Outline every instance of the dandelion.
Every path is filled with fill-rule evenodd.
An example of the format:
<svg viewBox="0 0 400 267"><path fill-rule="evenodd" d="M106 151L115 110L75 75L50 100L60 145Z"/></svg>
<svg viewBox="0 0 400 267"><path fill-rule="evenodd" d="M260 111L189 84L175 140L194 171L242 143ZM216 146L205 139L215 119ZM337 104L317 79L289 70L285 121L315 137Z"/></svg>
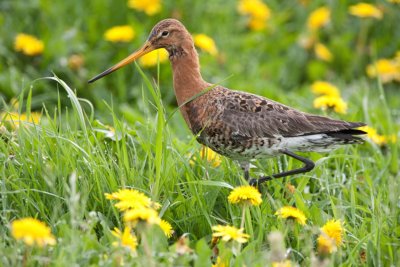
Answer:
<svg viewBox="0 0 400 267"><path fill-rule="evenodd" d="M222 258L218 256L216 260L216 263L211 265L213 266L211 267L228 267L229 265L227 261L224 261L220 259Z"/></svg>
<svg viewBox="0 0 400 267"><path fill-rule="evenodd" d="M139 207L141 208L130 209L132 210L127 210L124 214L124 220L126 223L130 223L130 225L135 226L139 222L144 222L148 224L155 224L159 225L161 220L158 215L157 211L153 209L144 207Z"/></svg>
<svg viewBox="0 0 400 267"><path fill-rule="evenodd" d="M35 245L42 247L46 245L53 245L57 242L51 232L50 228L44 223L36 219L32 218L24 218L15 220L11 223L12 235L15 239L24 241L24 243L30 246Z"/></svg>
<svg viewBox="0 0 400 267"><path fill-rule="evenodd" d="M16 36L14 46L15 51L20 52L21 52L26 55L31 56L41 55L44 49L44 43L40 40L38 39L34 36L22 33L21 33Z"/></svg>
<svg viewBox="0 0 400 267"><path fill-rule="evenodd" d="M314 51L317 58L327 62L331 62L333 58L333 56L329 49L324 45L321 43L317 43L314 48Z"/></svg>
<svg viewBox="0 0 400 267"><path fill-rule="evenodd" d="M214 232L211 236L218 238L222 238L222 240L226 242L231 240L235 241L239 243L246 243L248 240L250 236L247 234L243 234L244 229L243 228L239 229L235 227L227 225L228 226L216 225L218 226L213 226L212 229Z"/></svg>
<svg viewBox="0 0 400 267"><path fill-rule="evenodd" d="M272 267L291 267L292 265L291 261L289 260L284 260L286 261L278 262L272 262Z"/></svg>
<svg viewBox="0 0 400 267"><path fill-rule="evenodd" d="M2 122L8 122L11 124L12 128L17 129L22 123L22 125L37 124L40 122L41 118L41 114L36 112L31 112L29 116L25 113L21 114L14 112L6 112L4 113L0 113L0 125L2 125Z"/></svg>
<svg viewBox="0 0 400 267"><path fill-rule="evenodd" d="M153 51L143 56L139 59L139 63L144 67L151 67L155 66L159 63L163 63L167 61L169 56L168 52L164 49L158 49Z"/></svg>
<svg viewBox="0 0 400 267"><path fill-rule="evenodd" d="M347 110L347 104L341 97L333 96L328 96L324 95L319 97L318 97L314 100L313 104L315 108L319 108L323 110L332 109L337 113L346 114Z"/></svg>
<svg viewBox="0 0 400 267"><path fill-rule="evenodd" d="M148 16L152 16L160 12L161 10L161 0L128 0L128 7L134 9L145 12Z"/></svg>
<svg viewBox="0 0 400 267"><path fill-rule="evenodd" d="M121 189L111 194L105 193L106 199L113 200L119 200L119 202L115 204L115 207L119 209L120 211L124 211L129 209L144 208L153 208L158 209L161 205L155 202L154 202L148 197L144 194L134 189Z"/></svg>
<svg viewBox="0 0 400 267"><path fill-rule="evenodd" d="M381 19L383 16L383 14L381 10L380 10L375 6L371 4L363 3L358 3L358 4L350 6L349 9L349 13L352 15L363 18L367 18L371 17L372 18Z"/></svg>
<svg viewBox="0 0 400 267"><path fill-rule="evenodd" d="M395 4L400 4L400 0L388 0L388 2Z"/></svg>
<svg viewBox="0 0 400 267"><path fill-rule="evenodd" d="M380 59L374 63L367 66L366 70L367 74L370 78L374 78L378 76L382 82L382 83L386 83L394 81L396 81L400 82L400 62L397 58L393 60L389 59Z"/></svg>
<svg viewBox="0 0 400 267"><path fill-rule="evenodd" d="M292 219L302 225L305 225L306 223L307 218L306 217L302 211L294 207L289 206L285 206L281 208L274 214L276 215L280 218L285 219Z"/></svg>
<svg viewBox="0 0 400 267"><path fill-rule="evenodd" d="M344 230L342 226L342 223L338 220L336 220L332 219L334 220L329 220L321 229L321 233L317 240L318 246L318 251L321 253L325 254L334 252L342 243L342 239Z"/></svg>
<svg viewBox="0 0 400 267"><path fill-rule="evenodd" d="M326 7L320 7L312 12L309 16L307 22L307 27L310 29L308 30L314 31L318 30L326 25L330 22L330 9Z"/></svg>
<svg viewBox="0 0 400 267"><path fill-rule="evenodd" d="M267 20L271 17L271 12L268 6L260 0L240 0L237 8L239 13L250 17L248 27L249 25L249 28L256 31L265 29Z"/></svg>
<svg viewBox="0 0 400 267"><path fill-rule="evenodd" d="M204 34L197 34L195 35L194 36L194 40L195 46L196 46L212 55L217 55L218 51L214 41L212 38Z"/></svg>
<svg viewBox="0 0 400 267"><path fill-rule="evenodd" d="M159 225L160 227L163 231L167 237L168 238L170 238L172 236L173 232L174 232L172 227L171 225L168 221L161 219Z"/></svg>
<svg viewBox="0 0 400 267"><path fill-rule="evenodd" d="M109 29L104 33L104 36L105 40L112 42L130 42L135 36L135 32L133 28L131 26L127 25L123 25L121 26L116 26Z"/></svg>
<svg viewBox="0 0 400 267"><path fill-rule="evenodd" d="M236 187L233 191L232 190L228 197L228 201L233 204L247 204L257 206L261 204L262 200L260 192L254 187L252 186L238 186L240 187Z"/></svg>
<svg viewBox="0 0 400 267"><path fill-rule="evenodd" d="M387 136L379 134L378 134L377 130L369 126L364 126L357 128L367 133L367 137L373 142L380 146L386 145L388 143L395 143L397 140L396 135L391 135Z"/></svg>
<svg viewBox="0 0 400 267"><path fill-rule="evenodd" d="M311 89L314 94L319 95L324 95L334 97L340 97L340 92L338 88L332 84L324 81L316 81L311 85Z"/></svg>
<svg viewBox="0 0 400 267"><path fill-rule="evenodd" d="M131 228L129 227L125 227L123 233L117 228L113 228L115 229L111 232L113 236L114 236L120 240L117 242L113 242L112 244L113 246L117 246L120 245L128 248L132 251L136 251L137 245L138 247L138 242L136 236L131 233Z"/></svg>

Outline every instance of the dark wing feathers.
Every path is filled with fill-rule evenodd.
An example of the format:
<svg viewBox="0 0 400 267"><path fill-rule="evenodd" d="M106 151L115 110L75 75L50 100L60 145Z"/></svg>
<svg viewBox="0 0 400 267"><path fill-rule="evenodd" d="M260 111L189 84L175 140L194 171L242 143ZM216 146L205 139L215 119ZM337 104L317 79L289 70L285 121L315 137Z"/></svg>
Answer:
<svg viewBox="0 0 400 267"><path fill-rule="evenodd" d="M222 110L221 119L236 137L246 138L255 137L275 137L277 136L290 137L322 133L363 134L363 131L352 129L365 125L364 123L354 122L348 122L310 114L304 113L271 100L258 96L242 92L233 91L229 91L226 98L220 102Z"/></svg>

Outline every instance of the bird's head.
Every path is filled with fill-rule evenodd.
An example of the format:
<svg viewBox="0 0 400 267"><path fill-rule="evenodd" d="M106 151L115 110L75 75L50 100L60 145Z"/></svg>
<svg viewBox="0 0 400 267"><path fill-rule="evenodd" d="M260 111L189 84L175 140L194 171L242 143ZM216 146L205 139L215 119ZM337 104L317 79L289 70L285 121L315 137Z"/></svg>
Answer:
<svg viewBox="0 0 400 267"><path fill-rule="evenodd" d="M190 35L187 31L183 24L177 20L173 19L165 19L156 24L153 28L146 42L142 46L142 47L121 61L110 68L91 79L88 83L91 83L113 72L134 61L144 55L152 51L160 48L164 48L168 50L170 56L174 56L174 54L179 53L181 45L186 39L192 40Z"/></svg>

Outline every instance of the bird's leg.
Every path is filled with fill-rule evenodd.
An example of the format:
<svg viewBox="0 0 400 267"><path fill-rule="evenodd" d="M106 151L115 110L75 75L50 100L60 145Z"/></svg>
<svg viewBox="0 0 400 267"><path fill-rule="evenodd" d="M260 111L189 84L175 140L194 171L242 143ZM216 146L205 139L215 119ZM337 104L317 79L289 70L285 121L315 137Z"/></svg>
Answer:
<svg viewBox="0 0 400 267"><path fill-rule="evenodd" d="M247 181L249 181L249 172L250 164L249 162L241 161L240 160L239 164L242 169L244 173L244 176Z"/></svg>
<svg viewBox="0 0 400 267"><path fill-rule="evenodd" d="M284 172L283 172L269 176L264 176L257 179L250 179L249 184L253 186L258 185L264 182L274 179L296 174L303 173L311 171L314 167L315 166L314 162L306 158L300 156L290 151L286 150L282 151L282 153L286 155L294 158L304 163L304 167L296 169Z"/></svg>

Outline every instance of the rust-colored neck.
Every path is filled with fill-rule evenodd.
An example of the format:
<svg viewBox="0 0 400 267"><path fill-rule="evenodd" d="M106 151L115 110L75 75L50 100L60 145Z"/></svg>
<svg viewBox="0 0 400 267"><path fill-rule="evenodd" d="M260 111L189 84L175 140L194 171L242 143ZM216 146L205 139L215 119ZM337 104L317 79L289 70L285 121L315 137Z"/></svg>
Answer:
<svg viewBox="0 0 400 267"><path fill-rule="evenodd" d="M200 92L209 86L209 84L203 80L202 75L201 77L198 55L193 43L192 37L188 34L187 38L183 41L180 47L176 47L170 54L170 58L173 70L173 83L178 105L182 105L186 101Z"/></svg>

